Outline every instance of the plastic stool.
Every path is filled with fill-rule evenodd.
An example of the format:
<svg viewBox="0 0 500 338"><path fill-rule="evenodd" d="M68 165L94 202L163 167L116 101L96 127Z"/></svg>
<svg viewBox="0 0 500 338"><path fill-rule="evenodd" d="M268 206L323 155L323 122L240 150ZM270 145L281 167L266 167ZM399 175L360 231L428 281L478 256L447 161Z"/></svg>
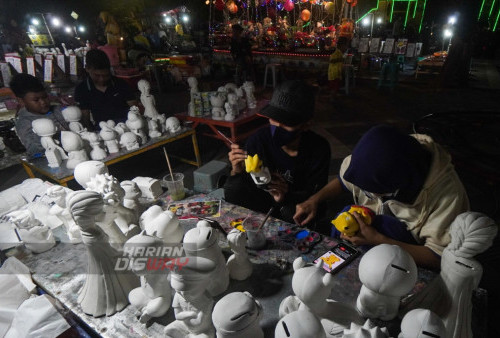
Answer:
<svg viewBox="0 0 500 338"><path fill-rule="evenodd" d="M273 81L272 85L274 89L276 86L276 68L279 68L280 70L281 64L273 63L269 63L271 64L266 64L265 68L264 81L263 86L266 87L268 86L267 81L268 69L271 68L273 80Z"/></svg>

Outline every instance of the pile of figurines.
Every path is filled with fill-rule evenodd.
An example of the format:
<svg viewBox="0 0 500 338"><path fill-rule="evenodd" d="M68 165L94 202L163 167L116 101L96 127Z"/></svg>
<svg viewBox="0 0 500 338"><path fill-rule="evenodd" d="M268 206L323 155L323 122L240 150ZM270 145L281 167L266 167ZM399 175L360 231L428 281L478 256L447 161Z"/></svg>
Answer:
<svg viewBox="0 0 500 338"><path fill-rule="evenodd" d="M217 91L211 92L200 92L198 88L198 82L195 76L187 79L190 89L190 101L188 105L188 114L191 116L209 116L215 120L222 120L231 121L237 118L245 108L256 109L257 102L254 95L255 87L253 81L246 81L239 87L233 83L227 83L226 85L219 87Z"/></svg>
<svg viewBox="0 0 500 338"><path fill-rule="evenodd" d="M144 109L144 116L136 105L130 108L126 122L115 123L113 120L101 121L99 125L100 129L99 133L88 131L80 122L83 113L78 106L68 106L62 112L64 119L68 122L70 131L61 131L60 147L58 142L52 137L57 133L57 129L52 120L45 118L41 118L33 121L32 126L34 133L41 137L41 143L45 150L45 154L49 167L59 167L65 159L67 169L74 169L77 164L89 160L103 160L110 154L118 153L122 149L129 151L137 149L148 142L148 140L168 135L178 134L182 129L180 121L174 116L166 118L164 114L159 114L156 109L154 96L150 92L150 83L145 80L139 80L138 85L141 94L140 99Z"/></svg>
<svg viewBox="0 0 500 338"><path fill-rule="evenodd" d="M63 187L53 187L49 193L59 198L50 212L62 218L70 238L75 241L83 241L88 253L88 274L79 295L78 301L84 312L94 316L111 315L131 304L136 311L137 320L145 324L152 318L164 316L172 306L176 319L164 328L166 337L263 337L264 333L259 323L266 310L247 292L234 292L226 294L215 304L214 297L224 295L231 280L245 280L252 275L253 267L246 250L247 238L245 232L233 228L226 236L233 255L226 261L219 245L219 229L209 221L201 220L185 234L175 214L156 205L141 211L137 198L142 194L134 181L118 182L100 161L90 161L80 164L75 171L75 179L85 190L67 192ZM388 329L375 326L371 320L391 320L399 316L402 320L400 337L471 337L471 296L482 276L482 267L473 257L487 249L496 235L497 227L493 220L481 213L467 212L458 216L450 226L451 243L443 251L440 274L420 292L402 302L402 297L413 289L417 280L417 267L411 255L397 245L381 244L367 251L360 260L358 273L362 286L355 306L329 299L336 276L323 270L322 259L312 265L299 256L293 263L292 287L294 294L283 299L279 308L280 319L275 328L275 337L389 337ZM23 227L40 225L33 219L33 213L13 213L12 218ZM126 272L116 270L118 266L130 267ZM164 255L166 247L171 254Z"/></svg>

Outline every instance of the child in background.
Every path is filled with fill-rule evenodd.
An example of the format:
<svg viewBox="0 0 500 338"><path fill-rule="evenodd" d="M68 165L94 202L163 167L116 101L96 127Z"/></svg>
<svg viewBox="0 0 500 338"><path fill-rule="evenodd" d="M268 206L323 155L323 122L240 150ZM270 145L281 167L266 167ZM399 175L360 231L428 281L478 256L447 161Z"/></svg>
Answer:
<svg viewBox="0 0 500 338"><path fill-rule="evenodd" d="M336 46L333 52L330 56L329 61L328 76L329 86L332 92L331 93L330 100L334 100L338 92L342 80L343 60L343 56L347 48L348 41L346 37L340 37L337 41Z"/></svg>
<svg viewBox="0 0 500 338"><path fill-rule="evenodd" d="M18 112L15 121L15 128L18 136L21 142L26 148L28 156L35 157L43 155L45 150L41 144L40 137L33 132L32 127L32 121L42 118L51 119L59 130L70 130L61 113L60 106L55 106L51 107L48 95L41 81L32 75L24 74L17 74L12 79L10 83L10 87L16 96L22 107Z"/></svg>

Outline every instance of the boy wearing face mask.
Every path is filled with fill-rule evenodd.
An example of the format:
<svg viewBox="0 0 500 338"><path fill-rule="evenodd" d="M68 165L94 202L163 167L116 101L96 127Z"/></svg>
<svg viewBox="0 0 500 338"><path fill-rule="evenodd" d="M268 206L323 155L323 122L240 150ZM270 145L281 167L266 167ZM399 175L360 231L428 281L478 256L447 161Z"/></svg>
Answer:
<svg viewBox="0 0 500 338"><path fill-rule="evenodd" d="M292 223L296 204L305 201L327 183L330 159L330 147L326 139L308 129L314 112L315 96L313 88L302 81L294 80L281 83L275 90L269 104L261 110L260 115L269 118L269 126L262 128L249 138L244 149L234 143L228 155L232 166L231 174L226 181L224 187L226 201L257 211L265 213L274 205L273 216ZM258 188L248 173L246 173L244 160L250 155L256 155L262 160L264 166L270 170L272 177L271 182L263 189Z"/></svg>

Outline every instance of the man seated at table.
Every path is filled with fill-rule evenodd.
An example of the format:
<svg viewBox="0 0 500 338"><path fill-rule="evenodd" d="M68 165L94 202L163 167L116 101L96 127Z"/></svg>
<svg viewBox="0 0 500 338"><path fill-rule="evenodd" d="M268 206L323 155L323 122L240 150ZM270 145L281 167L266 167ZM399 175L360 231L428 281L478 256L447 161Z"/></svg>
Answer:
<svg viewBox="0 0 500 338"><path fill-rule="evenodd" d="M110 62L108 56L102 50L93 49L86 53L86 63L85 67L88 77L75 88L75 99L83 113L82 122L88 128L93 128L90 118L92 117L97 126L100 121L114 120L116 122L124 122L127 118L127 116L130 106L137 105L137 101L133 92L127 83L123 80L111 75Z"/></svg>
<svg viewBox="0 0 500 338"><path fill-rule="evenodd" d="M248 139L244 149L237 144L232 144L228 155L232 166L231 174L227 179L224 186L225 198L228 202L246 207L250 209L265 213L274 205L273 216L292 223L295 210L295 205L303 201L316 192L327 183L330 159L330 147L326 139L309 130L311 120L313 116L315 103L315 94L313 88L301 81L295 80L282 83L275 90L269 104L260 111L260 115L268 118L271 125L260 129ZM253 156L257 154L262 161L263 166L269 169L272 179L266 186L259 188L246 171L245 160L248 155Z"/></svg>
<svg viewBox="0 0 500 338"><path fill-rule="evenodd" d="M59 131L64 130L69 130L68 124L62 116L60 106L51 106L49 97L41 81L32 75L22 73L14 76L9 84L12 91L13 91L22 107L18 112L15 121L15 126L16 132L21 142L26 149L27 155L31 157L35 157L43 155L45 150L41 144L40 137L33 132L32 125L32 121L42 118L46 118L52 120Z"/></svg>
<svg viewBox="0 0 500 338"><path fill-rule="evenodd" d="M297 212L294 219L297 224L307 224L315 215L318 204L328 199L337 197L344 191L348 191L353 198L354 204L367 207L379 215L384 215L384 221L377 224L367 225L357 213L353 214L361 227L354 236L340 235L340 237L349 241L356 245L376 245L384 243L398 245L410 253L419 267L439 268L441 252L451 241L449 227L458 215L469 210L469 201L464 187L455 171L448 152L428 136L420 134L408 135L390 126L381 125L372 128L362 137L353 150L352 154L345 158L341 166L339 175L307 200L297 206Z"/></svg>

